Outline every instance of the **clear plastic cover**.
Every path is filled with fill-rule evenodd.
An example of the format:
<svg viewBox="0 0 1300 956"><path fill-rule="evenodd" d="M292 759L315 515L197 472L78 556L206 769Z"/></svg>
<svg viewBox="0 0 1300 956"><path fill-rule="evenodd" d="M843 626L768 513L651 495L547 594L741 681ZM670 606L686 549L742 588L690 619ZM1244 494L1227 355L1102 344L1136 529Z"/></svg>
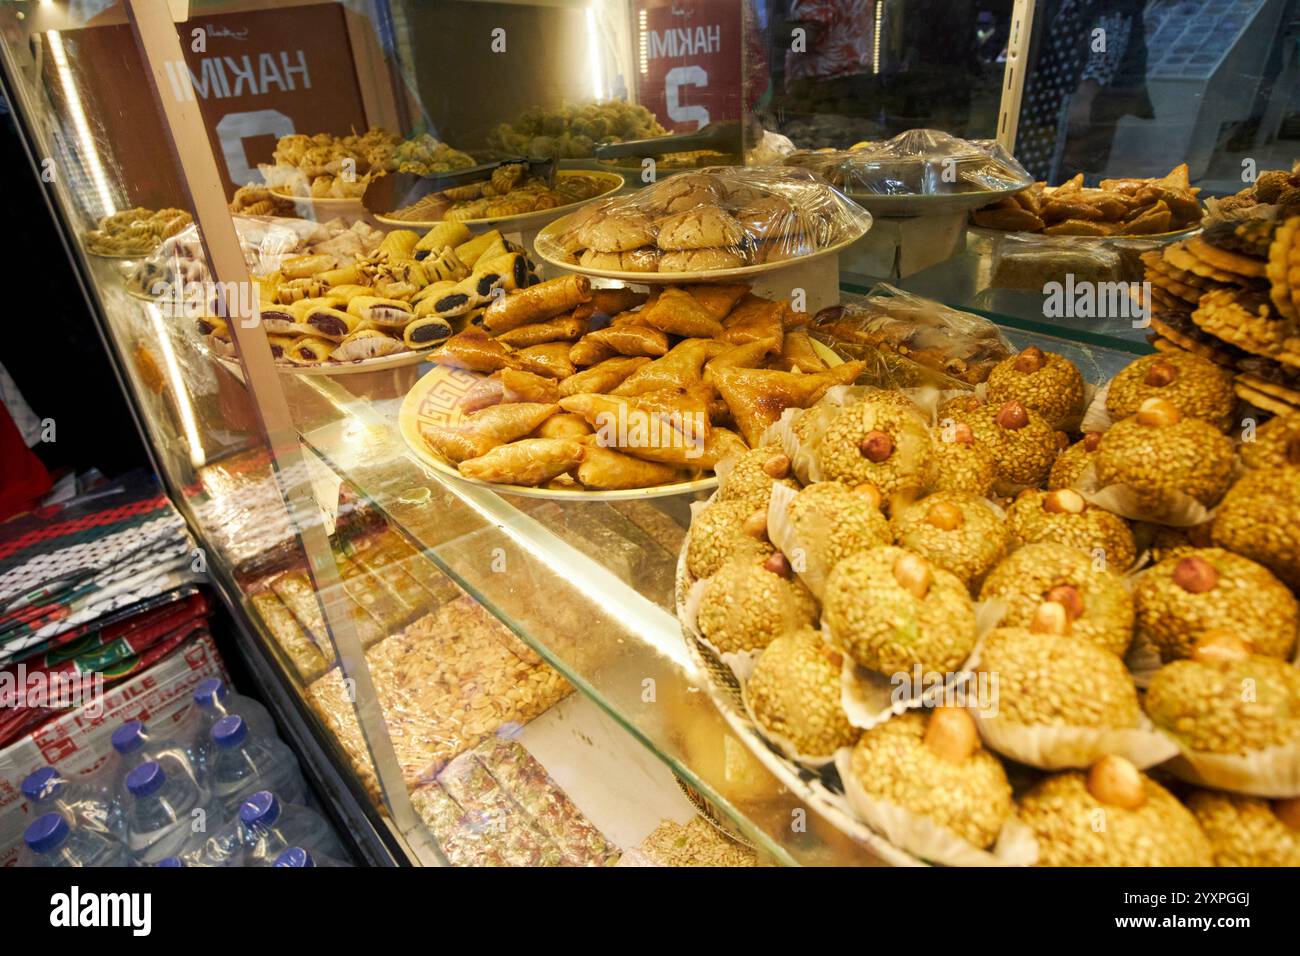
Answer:
<svg viewBox="0 0 1300 956"><path fill-rule="evenodd" d="M892 196L938 195L964 193L995 192L1025 188L1033 182L1032 176L1001 146L991 140L965 140L937 130L913 129L885 141L859 143L847 150L799 151L785 160L786 165L813 170L847 193Z"/></svg>
<svg viewBox="0 0 1300 956"><path fill-rule="evenodd" d="M942 388L969 388L985 381L994 366L1017 351L993 322L976 315L954 309L883 283L875 286L867 296L845 296L842 304L822 310L813 317L809 331L816 339L855 359L867 361L872 385L897 388L933 385Z"/></svg>
<svg viewBox="0 0 1300 956"><path fill-rule="evenodd" d="M688 274L731 270L789 260L822 252L862 235L871 225L871 216L811 171L773 167L712 167L667 178L639 192L589 204L570 216L555 235L539 235L539 253L546 257L603 271Z"/></svg>
<svg viewBox="0 0 1300 956"><path fill-rule="evenodd" d="M1126 258L1123 251L1109 244L1081 243L1072 238L1037 235L1008 235L997 237L993 242L991 287L1042 292L1047 283L1064 281L1067 275L1072 275L1076 284L1123 281L1132 275L1132 268L1125 269ZM1141 277L1140 260L1137 278Z"/></svg>

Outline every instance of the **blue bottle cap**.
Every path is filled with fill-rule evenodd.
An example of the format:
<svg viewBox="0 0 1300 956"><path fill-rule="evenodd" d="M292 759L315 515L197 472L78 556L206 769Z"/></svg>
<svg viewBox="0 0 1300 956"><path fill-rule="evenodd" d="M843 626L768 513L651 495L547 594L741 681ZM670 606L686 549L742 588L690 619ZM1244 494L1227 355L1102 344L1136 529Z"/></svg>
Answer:
<svg viewBox="0 0 1300 956"><path fill-rule="evenodd" d="M20 786L21 792L26 799L33 801L47 799L57 796L63 789L65 782L55 768L47 766L39 769L28 775L22 782Z"/></svg>
<svg viewBox="0 0 1300 956"><path fill-rule="evenodd" d="M193 696L196 703L202 707L209 707L216 701L224 700L229 695L229 689L221 678L210 678L201 682L196 688Z"/></svg>
<svg viewBox="0 0 1300 956"><path fill-rule="evenodd" d="M52 812L40 816L24 830L24 841L31 850L40 853L48 852L58 847L68 835L70 830L67 820L60 813Z"/></svg>
<svg viewBox="0 0 1300 956"><path fill-rule="evenodd" d="M171 856L161 860L154 864L155 867L180 868L184 866L183 860L176 856Z"/></svg>
<svg viewBox="0 0 1300 956"><path fill-rule="evenodd" d="M118 753L125 754L132 752L140 748L145 743L147 731L145 726L141 721L126 721L122 726L114 730L111 736L111 744Z"/></svg>
<svg viewBox="0 0 1300 956"><path fill-rule="evenodd" d="M212 739L217 746L222 748L239 746L247 737L247 727L241 716L232 714L222 717L213 725L211 733Z"/></svg>
<svg viewBox="0 0 1300 956"><path fill-rule="evenodd" d="M290 847L278 855L273 863L273 867L316 867L314 861L310 853L302 847Z"/></svg>
<svg viewBox="0 0 1300 956"><path fill-rule="evenodd" d="M265 827L273 825L280 815L281 807L279 800L273 793L267 790L263 790L255 793L241 805L238 816L241 822L248 827L253 828Z"/></svg>
<svg viewBox="0 0 1300 956"><path fill-rule="evenodd" d="M141 764L127 774L126 783L128 789L135 797L146 797L158 791L162 786L166 779L165 773L157 761L148 761Z"/></svg>

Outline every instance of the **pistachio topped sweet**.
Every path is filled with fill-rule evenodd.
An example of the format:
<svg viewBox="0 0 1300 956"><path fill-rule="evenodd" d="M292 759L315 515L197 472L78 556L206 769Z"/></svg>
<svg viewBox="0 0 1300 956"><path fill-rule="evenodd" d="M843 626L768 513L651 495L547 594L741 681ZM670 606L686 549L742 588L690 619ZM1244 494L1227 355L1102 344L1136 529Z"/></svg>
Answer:
<svg viewBox="0 0 1300 956"><path fill-rule="evenodd" d="M891 521L894 543L922 555L936 566L952 573L969 588L976 584L1004 552L1007 540L1007 529L1004 517L983 496L953 492L937 492L896 511Z"/></svg>
<svg viewBox="0 0 1300 956"><path fill-rule="evenodd" d="M1117 655L1125 654L1131 640L1134 616L1132 600L1122 578L1107 565L1081 551L1056 543L1028 544L1013 552L989 573L980 591L980 601L999 598L1008 604L1001 624L1006 627L1028 627L1041 603L1047 601L1062 604L1071 616L1071 632L1074 637L1091 642Z"/></svg>
<svg viewBox="0 0 1300 956"><path fill-rule="evenodd" d="M1232 375L1208 359L1189 352L1160 352L1137 359L1114 377L1110 384L1106 400L1106 408L1114 422L1134 416L1146 401L1156 398L1169 402L1186 417L1207 421L1222 432L1231 427L1235 398Z"/></svg>
<svg viewBox="0 0 1300 956"><path fill-rule="evenodd" d="M764 514L760 522L757 516L763 513L743 500L713 502L694 516L688 534L687 565L689 572L697 579L713 576L732 555L751 555L759 560L773 553L774 549L766 535L766 520Z"/></svg>
<svg viewBox="0 0 1300 956"><path fill-rule="evenodd" d="M1070 445L1056 459L1049 474L1048 489L1072 488L1077 485L1092 462L1093 456L1100 444L1102 432L1088 432L1081 440Z"/></svg>
<svg viewBox="0 0 1300 956"><path fill-rule="evenodd" d="M1020 543L1054 542L1078 549L1092 556L1103 554L1108 566L1122 571L1132 566L1137 554L1133 534L1127 522L1121 517L1089 503L1078 493L1070 489L1058 489L1047 492L1026 488L1008 510L1008 524L1013 541Z"/></svg>
<svg viewBox="0 0 1300 956"><path fill-rule="evenodd" d="M1300 467L1300 411L1288 414L1277 415L1256 429L1253 441L1243 441L1240 451L1242 462L1250 468Z"/></svg>
<svg viewBox="0 0 1300 956"><path fill-rule="evenodd" d="M791 463L789 457L778 450L768 447L761 447L750 450L737 458L722 484L715 500L720 502L741 501L746 503L751 511L767 508L773 485L778 482L797 491L799 486L791 477Z"/></svg>
<svg viewBox="0 0 1300 956"><path fill-rule="evenodd" d="M979 848L991 847L1013 809L1011 789L999 759L983 749L970 714L961 708L941 707L927 713L911 711L888 720L862 734L852 752L849 765L855 781L868 796L894 804L942 826Z"/></svg>
<svg viewBox="0 0 1300 956"><path fill-rule="evenodd" d="M1250 646L1231 631L1212 631L1200 637L1190 659L1174 661L1161 668L1152 678L1145 697L1145 709L1153 722L1189 749L1220 754L1240 754L1300 740L1300 668L1279 659L1252 653Z"/></svg>
<svg viewBox="0 0 1300 956"><path fill-rule="evenodd" d="M887 675L911 670L918 663L926 670L945 672L954 671L968 656L976 640L975 612L968 591L960 579L913 552L898 547L882 547L848 557L837 564L830 574L823 597L823 622L829 630L829 639L862 666Z"/></svg>
<svg viewBox="0 0 1300 956"><path fill-rule="evenodd" d="M1300 467L1282 466L1250 470L1231 487L1216 510L1211 531L1214 543L1261 563L1292 588L1300 591Z"/></svg>
<svg viewBox="0 0 1300 956"><path fill-rule="evenodd" d="M759 659L745 687L746 701L755 720L767 733L784 738L803 756L828 757L841 747L853 745L861 732L851 725L840 703L841 653L826 645L817 631L806 628L780 636L770 643Z"/></svg>
<svg viewBox="0 0 1300 956"><path fill-rule="evenodd" d="M874 484L889 503L895 496L917 495L929 482L933 450L933 444L927 425L915 410L909 410L894 402L865 400L843 409L827 427L818 448L818 459L823 479L843 482L851 487L866 482Z"/></svg>
<svg viewBox="0 0 1300 956"><path fill-rule="evenodd" d="M986 497L992 493L996 477L993 454L986 447L976 444L969 423L949 421L937 432L933 457L931 490L972 494Z"/></svg>
<svg viewBox="0 0 1300 956"><path fill-rule="evenodd" d="M1134 490L1139 506L1158 510L1170 507L1187 495L1208 507L1216 504L1230 486L1234 459L1234 445L1216 427L1202 420L1183 416L1176 406L1162 399L1151 399L1144 403L1135 415L1115 423L1103 436L1095 456L1095 469L1099 485L1103 487L1114 484L1128 485Z"/></svg>
<svg viewBox="0 0 1300 956"><path fill-rule="evenodd" d="M1014 399L1000 404L986 404L970 413L966 419L972 430L975 442L988 448L994 458L995 473L999 482L1012 487L1029 486L1038 487L1044 482L1060 450L1057 433L1039 413Z"/></svg>
<svg viewBox="0 0 1300 956"><path fill-rule="evenodd" d="M742 652L762 649L787 632L812 626L816 619L816 602L805 586L795 577L783 555L776 553L765 559L756 559L749 555L733 557L706 584L699 604L697 626L705 638L721 652Z"/></svg>
<svg viewBox="0 0 1300 956"><path fill-rule="evenodd" d="M1193 815L1166 790L1121 757L1110 755L1099 760L1088 772L1067 772L1047 777L1019 799L1018 818L1032 830L1038 842L1038 866L1210 866L1213 860L1210 844Z"/></svg>
<svg viewBox="0 0 1300 956"><path fill-rule="evenodd" d="M1229 627L1251 644L1256 653L1288 659L1295 648L1298 618L1297 603L1290 591L1262 565L1220 548L1202 548L1160 562L1140 575L1133 594L1136 613L1136 633L1156 647L1165 662L1188 657L1198 637L1205 632Z"/></svg>
<svg viewBox="0 0 1300 956"><path fill-rule="evenodd" d="M979 670L998 676L998 717L1017 724L1106 728L1130 728L1138 726L1141 711L1134 682L1120 658L1092 643L1070 636L1070 619L1064 606L1050 601L1040 606L1030 628L999 628L988 634L981 645Z"/></svg>
<svg viewBox="0 0 1300 956"><path fill-rule="evenodd" d="M1208 790L1197 790L1188 797L1187 804L1211 842L1216 866L1235 866L1300 867L1300 798L1271 801L1259 798Z"/></svg>
<svg viewBox="0 0 1300 956"><path fill-rule="evenodd" d="M787 514L796 537L810 548L816 548L824 568L828 571L848 555L891 543L892 539L888 521L878 508L878 496L867 489L851 490L839 482L825 481L808 485L791 500Z"/></svg>
<svg viewBox="0 0 1300 956"><path fill-rule="evenodd" d="M1076 366L1061 355L1043 351L1034 345L999 363L991 370L987 380L988 398L994 404L1015 400L1038 412L1054 430L1072 431L1077 429L1084 412L1084 380Z"/></svg>

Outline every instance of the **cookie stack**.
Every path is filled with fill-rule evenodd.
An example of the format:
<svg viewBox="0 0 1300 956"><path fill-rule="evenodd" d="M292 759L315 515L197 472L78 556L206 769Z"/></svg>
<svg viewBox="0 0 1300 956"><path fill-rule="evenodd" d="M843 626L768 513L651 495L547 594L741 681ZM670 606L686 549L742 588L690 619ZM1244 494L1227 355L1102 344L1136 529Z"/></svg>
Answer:
<svg viewBox="0 0 1300 956"><path fill-rule="evenodd" d="M557 236L559 259L593 270L686 275L758 265L813 254L866 231L871 216L835 191L822 179L805 170L717 167L671 177L635 194L589 205L569 218L562 233Z"/></svg>
<svg viewBox="0 0 1300 956"><path fill-rule="evenodd" d="M1146 280L1150 285L1152 344L1161 351L1186 350L1206 357L1235 374L1234 389L1239 397L1266 412L1285 413L1300 407L1300 244L1300 217L1281 223L1261 218L1213 224L1200 235L1142 255ZM1293 297L1291 279L1293 269L1296 282Z"/></svg>

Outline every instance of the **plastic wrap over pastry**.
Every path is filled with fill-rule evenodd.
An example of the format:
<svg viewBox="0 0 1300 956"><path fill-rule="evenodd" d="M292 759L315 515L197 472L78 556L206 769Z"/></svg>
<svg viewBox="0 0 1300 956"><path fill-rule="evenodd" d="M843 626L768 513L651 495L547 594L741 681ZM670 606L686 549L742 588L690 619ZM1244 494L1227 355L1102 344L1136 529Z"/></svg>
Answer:
<svg viewBox="0 0 1300 956"><path fill-rule="evenodd" d="M539 254L596 270L631 272L688 273L729 270L787 260L820 252L862 235L871 225L871 216L810 171L775 167L711 167L667 178L639 192L589 204L568 218L566 228L554 236L539 236Z"/></svg>
<svg viewBox="0 0 1300 956"><path fill-rule="evenodd" d="M1063 301L1073 306L1074 297L1067 293L1065 283L1072 282L1071 288L1083 289L1087 284L1140 280L1142 276L1141 261L1136 258L1138 252L1126 257L1125 250L1114 246L1080 242L1074 238L1033 235L998 236L993 242L991 287L1049 294L1048 283L1062 283ZM1139 304L1135 300L1129 303L1136 313ZM1101 313L1098 318L1109 317Z"/></svg>
<svg viewBox="0 0 1300 956"><path fill-rule="evenodd" d="M860 143L848 150L800 151L787 158L785 165L811 169L847 193L899 196L1003 191L1030 186L1034 179L1003 147L990 140L964 140L941 131L929 129L913 129L885 141Z"/></svg>
<svg viewBox="0 0 1300 956"><path fill-rule="evenodd" d="M824 309L815 315L809 327L811 336L851 358L867 361L877 374L871 384L900 388L933 385L943 389L970 387L984 382L995 365L1015 353L1015 349L993 322L973 314L962 312L883 283L875 286L867 296L843 296L841 305Z"/></svg>

